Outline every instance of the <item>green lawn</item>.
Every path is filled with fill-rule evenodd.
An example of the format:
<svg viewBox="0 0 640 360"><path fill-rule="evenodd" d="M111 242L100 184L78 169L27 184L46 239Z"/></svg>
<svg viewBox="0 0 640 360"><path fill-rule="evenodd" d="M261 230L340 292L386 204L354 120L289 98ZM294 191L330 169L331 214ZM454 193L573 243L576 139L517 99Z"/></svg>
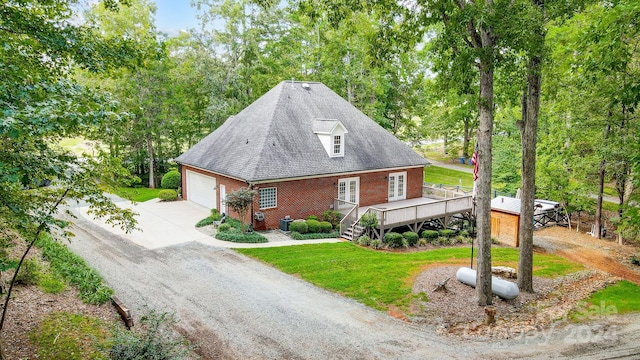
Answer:
<svg viewBox="0 0 640 360"><path fill-rule="evenodd" d="M119 188L116 194L121 197L132 200L136 202L142 202L153 199L158 197L158 193L163 189L138 188Z"/></svg>
<svg viewBox="0 0 640 360"><path fill-rule="evenodd" d="M238 249L236 251L256 258L272 265L286 273L295 275L315 285L341 294L354 299L376 309L385 310L392 304L402 309L407 309L411 299L411 289L414 278L426 267L432 264L455 265L469 266L470 248L446 248L420 252L406 253L392 253L362 248L347 242L342 243L305 245L289 247ZM551 254L534 254L534 272L536 276L554 277L581 270L582 266ZM492 252L493 264L516 267L518 259L517 249L505 248L494 248Z"/></svg>
<svg viewBox="0 0 640 360"><path fill-rule="evenodd" d="M576 308L576 317L579 318L581 314L584 317L590 317L594 315L603 316L614 314L623 314L633 312L640 312L640 286L628 281L623 280L598 291L592 294L586 301L586 306Z"/></svg>
<svg viewBox="0 0 640 360"><path fill-rule="evenodd" d="M467 187L473 187L473 174L455 170L448 169L432 165L425 167L424 174L424 182L431 183L450 185L458 186L459 185Z"/></svg>

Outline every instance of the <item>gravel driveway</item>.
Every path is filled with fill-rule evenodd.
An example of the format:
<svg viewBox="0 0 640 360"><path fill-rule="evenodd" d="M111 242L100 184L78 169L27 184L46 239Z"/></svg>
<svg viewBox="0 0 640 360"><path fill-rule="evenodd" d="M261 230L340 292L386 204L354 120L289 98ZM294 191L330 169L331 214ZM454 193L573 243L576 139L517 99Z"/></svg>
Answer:
<svg viewBox="0 0 640 360"><path fill-rule="evenodd" d="M624 357L634 353L640 340L640 326L637 322L620 328L615 339L596 343L570 343L561 331L555 331L546 338L501 341L467 340L436 335L434 328L406 323L319 288L227 249L217 248L194 242L152 250L141 247L79 218L70 248L97 269L122 300L137 313L146 305L178 314L182 334L199 343L204 358L243 359L350 359L509 358L526 356L540 358L581 356L594 359L613 354Z"/></svg>

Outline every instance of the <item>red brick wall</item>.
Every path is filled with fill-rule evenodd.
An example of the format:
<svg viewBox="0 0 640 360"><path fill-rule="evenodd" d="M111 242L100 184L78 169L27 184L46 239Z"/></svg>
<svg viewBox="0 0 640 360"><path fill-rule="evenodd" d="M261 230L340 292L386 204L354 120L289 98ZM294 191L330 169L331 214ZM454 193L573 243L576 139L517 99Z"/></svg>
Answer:
<svg viewBox="0 0 640 360"><path fill-rule="evenodd" d="M319 217L322 213L330 208L338 194L337 184L339 179L355 177L360 177L360 192L359 196L360 206L366 206L388 202L388 173L407 171L407 199L414 198L422 196L423 168L411 168L405 170L383 171L378 172L289 181L272 183L257 184L253 187L258 193L260 188L277 188L277 207L269 209L259 209L259 196L254 200L253 212L261 212L266 216L264 221L254 221L254 227L258 230L279 228L279 221L287 215L295 219L306 218L311 215L315 215ZM183 165L182 170L183 189L186 187L186 170L188 170L215 177L217 181L216 197L219 205L219 185L225 185L227 194L242 187L248 187L247 183L216 174L200 170ZM232 210L228 209L232 216L238 217ZM182 190L184 195L186 200L186 191Z"/></svg>
<svg viewBox="0 0 640 360"><path fill-rule="evenodd" d="M259 230L279 228L279 221L287 215L295 219L304 219L311 215L320 216L323 212L330 209L338 195L337 183L339 179L355 177L360 177L360 192L359 197L360 207L388 202L388 175L390 171L379 172L299 180L255 185L255 189L277 187L277 208L267 209L259 209L259 197L254 204L254 212L261 211L265 216L265 221L260 222L254 221L255 228ZM422 196L423 175L423 168L407 169L407 199L414 198ZM401 172L396 170L390 172Z"/></svg>

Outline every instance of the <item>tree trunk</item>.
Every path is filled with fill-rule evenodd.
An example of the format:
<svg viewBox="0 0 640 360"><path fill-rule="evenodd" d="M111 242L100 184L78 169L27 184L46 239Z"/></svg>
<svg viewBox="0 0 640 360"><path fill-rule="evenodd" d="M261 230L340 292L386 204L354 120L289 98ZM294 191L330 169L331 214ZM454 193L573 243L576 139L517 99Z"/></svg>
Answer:
<svg viewBox="0 0 640 360"><path fill-rule="evenodd" d="M606 160L602 158L600 165L598 179L598 184L597 201L594 228L595 226L595 237L599 239L601 238L601 228L602 212L603 198L604 186L606 171ZM610 123L607 123L605 130L604 141L606 142L607 138L608 138L611 127Z"/></svg>
<svg viewBox="0 0 640 360"><path fill-rule="evenodd" d="M521 194L521 208L519 224L519 258L517 278L519 290L527 292L533 292L533 220L535 209L536 147L541 81L541 55L530 57L528 67L527 86L523 95L522 123L520 127L522 147L522 160L521 169L522 173Z"/></svg>
<svg viewBox="0 0 640 360"><path fill-rule="evenodd" d="M465 159L469 159L470 158L469 153L470 131L470 118L465 118L463 121L464 128L463 131L463 143L462 150L463 154L462 155Z"/></svg>
<svg viewBox="0 0 640 360"><path fill-rule="evenodd" d="M478 244L476 288L476 295L478 299L478 305L483 306L492 304L491 241L491 204L492 150L493 108L493 82L494 78L493 59L488 55L484 55L480 63L480 104L479 109L480 119L478 133L478 172L476 206L476 213ZM481 28L480 32L482 48L491 53L494 46L494 40L489 29Z"/></svg>
<svg viewBox="0 0 640 360"><path fill-rule="evenodd" d="M153 142L153 138L149 129L146 136L146 143L148 160L149 166L149 188L155 188L154 159ZM148 124L149 126L152 124Z"/></svg>

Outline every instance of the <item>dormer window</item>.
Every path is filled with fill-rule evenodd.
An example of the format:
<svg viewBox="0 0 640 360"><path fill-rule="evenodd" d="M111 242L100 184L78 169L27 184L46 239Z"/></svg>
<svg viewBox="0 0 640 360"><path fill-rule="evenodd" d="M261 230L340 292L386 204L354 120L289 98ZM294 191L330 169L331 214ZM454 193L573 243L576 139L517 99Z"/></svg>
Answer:
<svg viewBox="0 0 640 360"><path fill-rule="evenodd" d="M343 156L344 154L344 148L342 139L342 135L334 135L333 138L333 156Z"/></svg>
<svg viewBox="0 0 640 360"><path fill-rule="evenodd" d="M313 125L313 130L322 144L329 157L343 157L345 153L345 134L348 132L344 126L339 120L331 119L315 119Z"/></svg>

